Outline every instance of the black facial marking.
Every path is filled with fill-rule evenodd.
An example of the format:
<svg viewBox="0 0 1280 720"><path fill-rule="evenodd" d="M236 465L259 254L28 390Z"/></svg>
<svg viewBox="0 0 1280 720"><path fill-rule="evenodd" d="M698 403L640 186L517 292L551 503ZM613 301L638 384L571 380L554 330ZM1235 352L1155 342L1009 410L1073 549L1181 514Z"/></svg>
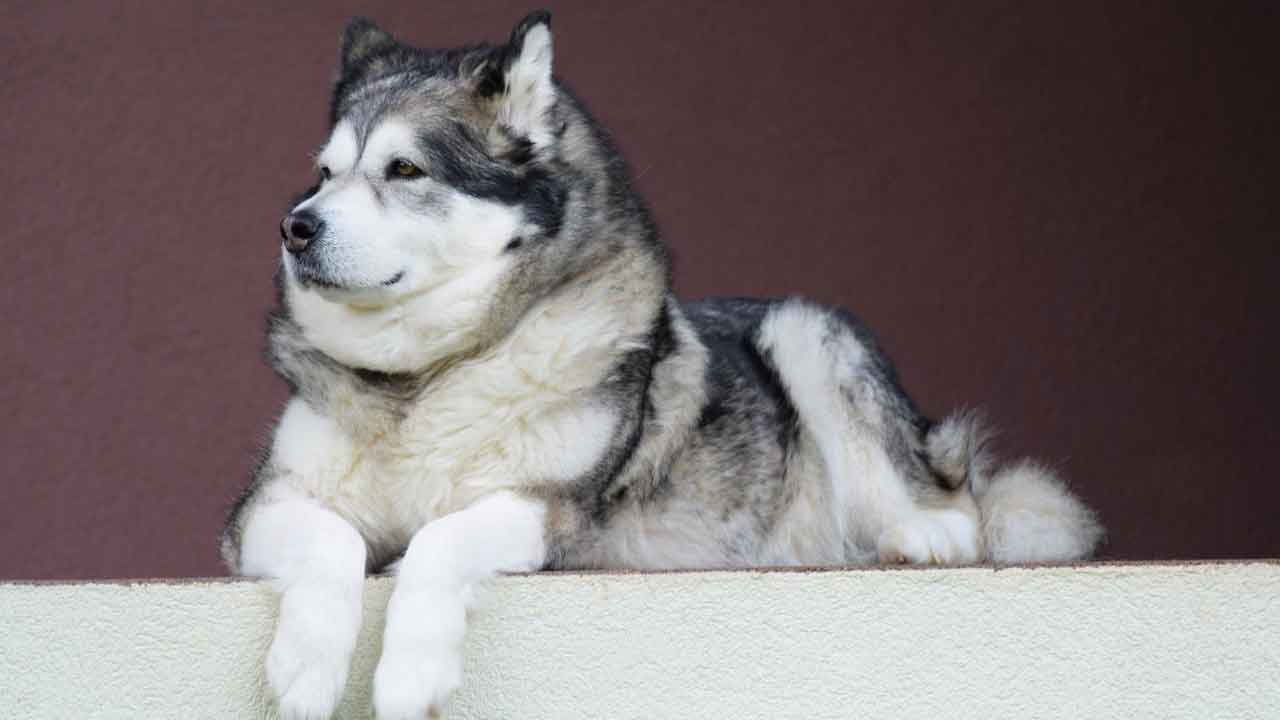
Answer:
<svg viewBox="0 0 1280 720"><path fill-rule="evenodd" d="M428 160L425 172L443 184L475 197L521 207L527 220L541 228L546 236L557 236L562 225L567 194L565 186L542 166L504 162L490 156L472 130L460 122L454 121L442 128L424 132L419 139L419 147ZM522 163L528 163L532 150L525 149Z"/></svg>

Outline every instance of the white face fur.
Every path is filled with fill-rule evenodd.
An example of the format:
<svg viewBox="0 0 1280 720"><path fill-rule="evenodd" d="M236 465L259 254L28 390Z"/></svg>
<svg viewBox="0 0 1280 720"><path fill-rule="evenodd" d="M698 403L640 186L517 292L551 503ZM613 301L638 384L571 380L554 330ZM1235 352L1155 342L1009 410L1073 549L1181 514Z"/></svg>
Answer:
<svg viewBox="0 0 1280 720"><path fill-rule="evenodd" d="M313 212L325 223L321 236L298 257L282 250L290 308L310 340L319 348L347 365L391 372L418 371L440 353L465 340L466 330L480 323L512 258L503 249L522 232L522 214L518 207L472 197L420 173L412 177L388 176L388 169L399 160L426 168L426 158L420 157L410 125L394 116L378 123L361 149L350 123L339 122L317 160L328 176L316 194L294 209Z"/></svg>
<svg viewBox="0 0 1280 720"><path fill-rule="evenodd" d="M425 158L419 157L412 128L404 120L389 118L378 123L361 150L349 121L338 123L316 161L326 176L317 193L293 210L315 212L326 225L322 236L298 258L284 252L284 262L292 278L314 286L329 301L372 307L393 303L404 296L428 292L482 265L505 262L502 250L522 229L518 208L472 197L420 173L400 178L390 168L399 161L420 169L428 166Z"/></svg>
<svg viewBox="0 0 1280 720"><path fill-rule="evenodd" d="M464 348L482 326L514 257L504 251L509 242L530 232L520 207L474 197L433 178L428 161L419 146L419 123L393 112L377 120L362 143L348 120L338 122L316 160L326 178L316 193L293 210L313 212L326 224L320 236L297 257L282 249L286 297L293 318L316 347L345 365L387 372L415 372ZM551 39L544 24L528 32L518 58L507 71L509 92L500 102L497 122L539 145L550 140L546 117L556 95L551 78ZM406 176L392 171L400 160L424 171Z"/></svg>

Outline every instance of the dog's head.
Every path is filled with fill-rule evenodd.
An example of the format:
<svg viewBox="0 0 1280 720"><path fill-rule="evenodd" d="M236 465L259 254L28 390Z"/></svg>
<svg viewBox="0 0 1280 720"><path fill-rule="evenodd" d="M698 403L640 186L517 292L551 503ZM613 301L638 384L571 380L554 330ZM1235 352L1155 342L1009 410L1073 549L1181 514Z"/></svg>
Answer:
<svg viewBox="0 0 1280 720"><path fill-rule="evenodd" d="M519 23L506 44L439 51L417 49L401 43L366 19L353 19L344 32L332 104L330 137L315 158L319 181L298 200L281 222L285 293L294 316L321 349L350 364L390 371L413 371L424 357L404 349L348 347L353 340L335 335L361 331L321 326L348 322L354 313L384 325L412 311L416 322L456 331L481 322L505 287L527 286L538 247L561 232L568 192L549 167L558 154L565 124L558 109L561 94L551 76L552 40L547 12L536 12ZM365 344L404 343L383 338Z"/></svg>

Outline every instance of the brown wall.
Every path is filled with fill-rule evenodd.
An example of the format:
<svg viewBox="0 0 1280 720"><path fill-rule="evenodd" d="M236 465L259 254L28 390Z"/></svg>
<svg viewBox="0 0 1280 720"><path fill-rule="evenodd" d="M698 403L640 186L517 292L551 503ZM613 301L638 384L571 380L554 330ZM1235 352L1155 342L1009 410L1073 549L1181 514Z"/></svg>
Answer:
<svg viewBox="0 0 1280 720"><path fill-rule="evenodd" d="M914 395L932 413L979 403L1005 428L1003 447L1056 463L1103 513L1111 531L1108 557L1146 558L1280 555L1280 484L1271 461L1280 436L1272 410L1280 399L1277 293L1280 266L1278 21L1274 4L772 3L672 4L554 4L558 70L617 132L676 254L682 295L799 293L850 307L879 331ZM502 38L528 7L517 2L313 4L290 10L189 3L80 4L7 3L0 11L0 298L6 321L0 336L0 578L161 576L221 573L214 543L222 516L286 393L260 359L262 315L271 303L278 220L287 198L310 182L309 155L324 139L327 86L342 20L358 10L420 45Z"/></svg>

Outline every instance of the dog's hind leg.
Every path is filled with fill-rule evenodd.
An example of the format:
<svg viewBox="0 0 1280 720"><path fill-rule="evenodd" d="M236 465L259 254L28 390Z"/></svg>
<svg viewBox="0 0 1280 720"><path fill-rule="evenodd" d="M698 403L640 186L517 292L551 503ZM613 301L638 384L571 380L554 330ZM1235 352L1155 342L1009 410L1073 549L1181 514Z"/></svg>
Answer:
<svg viewBox="0 0 1280 720"><path fill-rule="evenodd" d="M772 309L762 322L755 343L774 366L799 417L803 429L820 455L829 487L831 516L837 536L845 539L845 557L854 562L968 563L978 561L982 554L976 505L966 489L943 487L924 461L919 415L899 387L887 360L867 333L859 330L852 320L830 310L792 299Z"/></svg>

